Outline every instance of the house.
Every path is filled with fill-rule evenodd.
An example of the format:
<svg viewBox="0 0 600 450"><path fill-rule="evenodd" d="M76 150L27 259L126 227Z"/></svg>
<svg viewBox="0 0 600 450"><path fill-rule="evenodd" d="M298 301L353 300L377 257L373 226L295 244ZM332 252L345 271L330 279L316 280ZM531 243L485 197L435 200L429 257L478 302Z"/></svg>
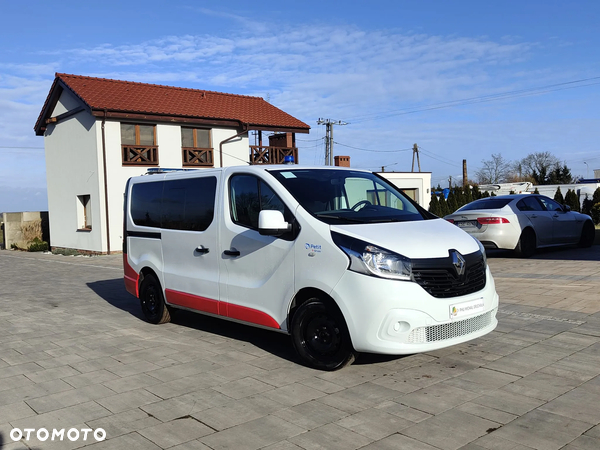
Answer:
<svg viewBox="0 0 600 450"><path fill-rule="evenodd" d="M57 73L34 129L37 136L44 136L45 148L51 248L75 249L91 253L110 253L122 250L123 194L126 182L130 177L144 174L151 168L195 168L218 167L245 164L271 164L283 162L285 156L292 155L298 163L295 133L309 133L309 126L258 97ZM269 139L269 145L262 145L262 131L275 132ZM250 145L249 134L252 130L257 132L257 145Z"/></svg>

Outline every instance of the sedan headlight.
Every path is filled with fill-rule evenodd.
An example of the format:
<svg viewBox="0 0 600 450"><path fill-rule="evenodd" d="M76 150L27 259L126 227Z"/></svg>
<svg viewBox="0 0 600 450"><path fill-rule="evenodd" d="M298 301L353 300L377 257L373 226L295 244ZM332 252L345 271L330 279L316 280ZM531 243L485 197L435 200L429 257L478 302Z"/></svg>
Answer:
<svg viewBox="0 0 600 450"><path fill-rule="evenodd" d="M368 275L372 275L384 278L394 279L408 281L412 280L412 263L410 259L404 256L351 237L336 232L332 232L332 236L334 243L340 247L347 255L350 261L349 270Z"/></svg>

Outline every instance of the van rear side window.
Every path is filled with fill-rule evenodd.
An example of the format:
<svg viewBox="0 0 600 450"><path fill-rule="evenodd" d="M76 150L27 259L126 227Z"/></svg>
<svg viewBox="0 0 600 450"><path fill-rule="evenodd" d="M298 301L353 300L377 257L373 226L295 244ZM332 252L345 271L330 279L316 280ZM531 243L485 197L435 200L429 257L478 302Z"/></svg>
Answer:
<svg viewBox="0 0 600 450"><path fill-rule="evenodd" d="M195 178L135 184L132 189L131 211L133 222L137 225L168 229L174 229L194 231L205 231L213 221L216 189L217 182L216 177L201 177Z"/></svg>

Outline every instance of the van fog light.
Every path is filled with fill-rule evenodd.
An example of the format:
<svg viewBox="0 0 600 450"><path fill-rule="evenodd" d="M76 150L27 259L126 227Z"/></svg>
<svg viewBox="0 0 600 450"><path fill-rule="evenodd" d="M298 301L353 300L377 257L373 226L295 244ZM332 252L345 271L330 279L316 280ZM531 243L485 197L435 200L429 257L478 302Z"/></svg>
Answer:
<svg viewBox="0 0 600 450"><path fill-rule="evenodd" d="M394 324L393 328L395 332L407 332L410 328L410 324L407 322L403 321L399 321L395 323Z"/></svg>

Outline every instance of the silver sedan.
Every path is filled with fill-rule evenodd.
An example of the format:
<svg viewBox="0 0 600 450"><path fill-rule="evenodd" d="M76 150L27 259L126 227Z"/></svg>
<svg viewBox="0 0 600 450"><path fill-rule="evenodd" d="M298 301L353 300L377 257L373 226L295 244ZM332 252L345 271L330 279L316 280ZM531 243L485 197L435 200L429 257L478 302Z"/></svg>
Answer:
<svg viewBox="0 0 600 450"><path fill-rule="evenodd" d="M572 211L567 207L545 196L534 194L521 194L485 198L474 201L462 207L452 214L445 216L446 219L476 238L488 249L504 249L513 250L522 257L530 257L537 248L573 244L588 247L594 243L595 229L590 216Z"/></svg>

